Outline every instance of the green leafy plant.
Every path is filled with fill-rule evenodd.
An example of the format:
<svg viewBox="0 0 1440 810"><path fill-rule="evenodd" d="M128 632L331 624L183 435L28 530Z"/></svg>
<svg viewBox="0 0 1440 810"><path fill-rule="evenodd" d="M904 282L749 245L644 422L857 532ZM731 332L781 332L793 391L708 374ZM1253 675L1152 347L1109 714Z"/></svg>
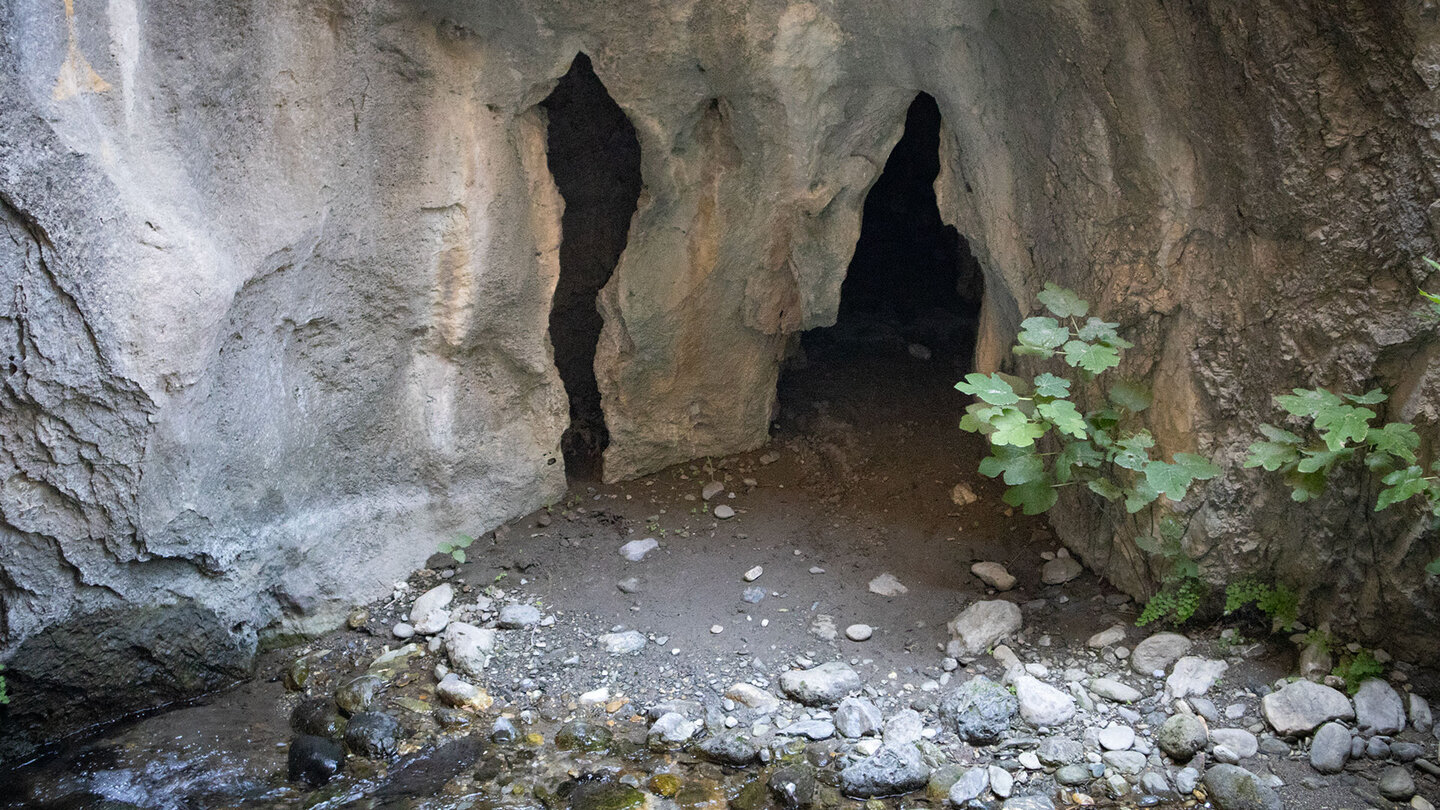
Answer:
<svg viewBox="0 0 1440 810"><path fill-rule="evenodd" d="M467 558L466 550L475 542L475 538L464 534L458 534L455 540L443 541L439 544L438 553L448 554L458 563L465 563Z"/></svg>
<svg viewBox="0 0 1440 810"><path fill-rule="evenodd" d="M1118 325L1089 315L1089 304L1072 291L1048 283L1037 297L1049 314L1025 318L1013 350L1017 355L1062 360L1066 377L1047 371L1027 380L1006 373L970 374L955 388L976 398L960 422L961 429L986 436L992 453L980 463L979 472L1007 484L1004 501L1030 515L1043 513L1056 504L1061 487L1081 485L1108 502L1120 503L1130 515L1147 509L1152 534L1135 538L1141 549L1170 562L1158 602L1147 606L1149 621L1161 618L1183 621L1193 614L1206 589L1193 562L1183 554L1179 540L1185 527L1156 507L1162 497L1173 503L1184 499L1195 482L1213 479L1221 470L1202 455L1178 452L1168 461L1153 456L1156 442L1150 431L1135 425L1136 416L1151 406L1152 394L1144 385L1112 375L1131 343L1118 336ZM1103 406L1083 412L1075 401L1082 393Z"/></svg>
<svg viewBox="0 0 1440 810"><path fill-rule="evenodd" d="M1347 691L1352 697L1358 690L1360 685L1369 678L1380 677L1384 674L1384 667L1369 650L1362 648L1356 652L1348 654L1342 656L1338 665L1332 670L1332 674L1338 676L1345 682Z"/></svg>
<svg viewBox="0 0 1440 810"><path fill-rule="evenodd" d="M0 674L0 705L4 705L9 703L9 699L8 695L6 682L4 676ZM4 666L0 664L0 671L3 671Z"/></svg>
<svg viewBox="0 0 1440 810"><path fill-rule="evenodd" d="M1298 620L1299 597L1296 593L1282 584L1271 585L1251 576L1227 585L1224 613L1228 615L1252 605L1271 620L1275 628L1288 631L1293 628Z"/></svg>

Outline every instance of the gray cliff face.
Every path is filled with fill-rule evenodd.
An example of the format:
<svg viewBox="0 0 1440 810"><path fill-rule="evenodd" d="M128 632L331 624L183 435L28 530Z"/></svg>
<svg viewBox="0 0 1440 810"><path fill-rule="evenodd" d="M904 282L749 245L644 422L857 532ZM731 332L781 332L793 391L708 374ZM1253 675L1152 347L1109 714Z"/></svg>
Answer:
<svg viewBox="0 0 1440 810"><path fill-rule="evenodd" d="M1329 505L1293 507L1282 487L1238 466L1270 395L1296 385L1394 389L1393 415L1414 420L1433 439L1440 408L1440 342L1414 316L1423 253L1435 254L1440 25L1433 2L907 2L402 2L206 4L129 0L59 2L0 0L0 336L5 376L0 445L0 645L21 683L73 622L138 614L137 635L171 609L228 652L194 675L199 688L242 673L258 639L332 626L348 604L378 595L455 531L478 532L557 498L565 487L559 446L569 411L546 332L558 273L563 203L547 166L545 98L582 50L636 131L643 183L623 253L598 301L603 323L594 365L609 438L604 475L619 480L690 458L749 449L765 442L781 357L797 332L833 322L865 199L918 91L934 95L943 117L940 210L969 239L988 281L977 364L1000 367L1024 308L1047 279L1076 288L1138 343L1127 370L1156 387L1151 425L1165 451L1200 450L1224 462L1228 476L1191 505L1190 548L1215 577L1254 567L1311 587L1317 603L1398 651L1421 651L1436 614L1436 585L1420 573L1440 545L1396 516L1373 524L1356 481ZM1059 534L1090 565L1139 595L1156 577L1115 516L1068 497L1054 518Z"/></svg>

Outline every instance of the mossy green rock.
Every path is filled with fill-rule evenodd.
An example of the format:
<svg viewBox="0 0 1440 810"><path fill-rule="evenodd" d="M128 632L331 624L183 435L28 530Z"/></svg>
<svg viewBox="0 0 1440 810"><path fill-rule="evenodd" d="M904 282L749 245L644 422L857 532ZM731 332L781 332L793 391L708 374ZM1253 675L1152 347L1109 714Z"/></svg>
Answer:
<svg viewBox="0 0 1440 810"><path fill-rule="evenodd" d="M967 770L964 766L952 763L941 765L932 772L926 790L927 798L935 802L940 803L946 802L951 788Z"/></svg>
<svg viewBox="0 0 1440 810"><path fill-rule="evenodd" d="M645 805L645 794L633 786L616 782L584 782L576 787L570 798L570 810L634 810Z"/></svg>
<svg viewBox="0 0 1440 810"><path fill-rule="evenodd" d="M767 787L764 778L756 778L746 783L729 803L732 810L760 810L768 805Z"/></svg>
<svg viewBox="0 0 1440 810"><path fill-rule="evenodd" d="M613 735L607 728L581 720L575 720L562 726L555 734L555 744L560 750L591 752L602 752L609 749L613 741Z"/></svg>

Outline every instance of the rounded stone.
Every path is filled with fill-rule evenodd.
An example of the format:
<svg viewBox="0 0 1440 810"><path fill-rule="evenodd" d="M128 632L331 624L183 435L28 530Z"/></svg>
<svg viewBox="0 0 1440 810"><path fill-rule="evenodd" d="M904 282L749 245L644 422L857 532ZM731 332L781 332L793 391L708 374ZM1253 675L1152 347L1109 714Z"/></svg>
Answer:
<svg viewBox="0 0 1440 810"><path fill-rule="evenodd" d="M870 625L861 623L849 625L845 630L845 634L848 639L858 642L862 642L870 639L873 634L873 629Z"/></svg>
<svg viewBox="0 0 1440 810"><path fill-rule="evenodd" d="M1208 740L1208 734L1203 723L1195 716L1187 714L1176 714L1167 719L1156 732L1155 738L1157 744L1163 752L1177 762L1188 762L1197 753L1203 750Z"/></svg>

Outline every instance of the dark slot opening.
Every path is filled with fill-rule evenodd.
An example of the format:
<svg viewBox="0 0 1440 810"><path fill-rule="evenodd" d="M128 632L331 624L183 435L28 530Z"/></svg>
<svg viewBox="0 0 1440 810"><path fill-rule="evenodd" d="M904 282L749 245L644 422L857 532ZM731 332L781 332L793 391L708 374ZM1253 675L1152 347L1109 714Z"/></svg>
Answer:
<svg viewBox="0 0 1440 810"><path fill-rule="evenodd" d="M601 454L609 442L594 369L595 352L603 322L595 304L598 292L607 283L625 247L629 226L641 190L640 147L634 128L594 72L589 57L581 52L541 106L547 111L548 165L566 205L562 220L559 276L548 326L556 364L569 399L570 423L561 442L569 475L587 479L599 477Z"/></svg>

